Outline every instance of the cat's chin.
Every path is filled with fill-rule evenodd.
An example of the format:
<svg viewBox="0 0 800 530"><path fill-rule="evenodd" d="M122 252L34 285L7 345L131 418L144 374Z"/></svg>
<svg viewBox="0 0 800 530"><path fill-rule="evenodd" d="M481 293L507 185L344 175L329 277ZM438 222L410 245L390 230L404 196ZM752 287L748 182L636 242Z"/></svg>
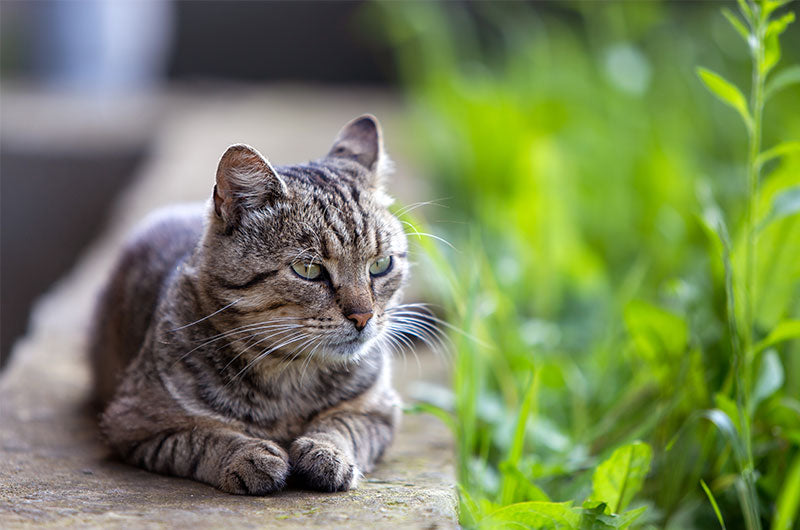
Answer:
<svg viewBox="0 0 800 530"><path fill-rule="evenodd" d="M313 354L319 361L327 363L352 363L362 361L376 346L378 341L378 337L373 337L369 338L357 338L352 340L329 346Z"/></svg>

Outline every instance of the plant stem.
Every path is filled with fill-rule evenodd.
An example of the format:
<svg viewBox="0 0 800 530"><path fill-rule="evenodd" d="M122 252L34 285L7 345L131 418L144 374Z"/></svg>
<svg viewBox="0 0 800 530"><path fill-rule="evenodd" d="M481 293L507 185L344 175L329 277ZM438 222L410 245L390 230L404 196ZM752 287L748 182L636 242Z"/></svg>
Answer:
<svg viewBox="0 0 800 530"><path fill-rule="evenodd" d="M765 55L765 36L768 18L762 14L761 7L751 2L751 8L753 12L751 48L752 60L752 84L750 98L750 108L752 120L749 130L749 143L747 172L746 224L745 273L743 294L744 300L743 359L739 360L739 373L737 389L737 401L746 454L746 467L743 471L743 476L750 499L748 512L745 516L748 528L760 528L755 482L750 418L749 395L752 384L752 372L755 361L753 349L754 337L755 273L757 254L756 220L760 177L760 167L756 161L761 149L762 119L763 115L765 75L763 67Z"/></svg>

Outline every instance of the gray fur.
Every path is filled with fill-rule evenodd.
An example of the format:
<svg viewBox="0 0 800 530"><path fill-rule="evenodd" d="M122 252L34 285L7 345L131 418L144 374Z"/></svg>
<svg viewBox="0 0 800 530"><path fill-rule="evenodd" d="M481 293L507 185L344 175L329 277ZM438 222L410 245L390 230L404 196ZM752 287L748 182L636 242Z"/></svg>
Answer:
<svg viewBox="0 0 800 530"><path fill-rule="evenodd" d="M385 209L389 202L378 172L386 165L379 126L372 116L363 116L344 126L328 156L307 164L274 168L257 151L241 144L230 147L220 161L213 196L205 207L159 216L138 233L127 246L99 303L91 345L98 403L104 408L100 426L111 447L126 461L149 470L199 480L231 493L264 494L281 489L290 477L307 487L330 492L354 487L361 473L370 471L391 440L400 416L399 399L390 384L390 358L387 349L393 342L392 307L396 310L407 274L407 243L400 222ZM300 277L289 266L294 262L323 264L328 276L313 282ZM392 255L392 269L384 275L372 277L367 268L376 258ZM361 332L346 316L373 313Z"/></svg>

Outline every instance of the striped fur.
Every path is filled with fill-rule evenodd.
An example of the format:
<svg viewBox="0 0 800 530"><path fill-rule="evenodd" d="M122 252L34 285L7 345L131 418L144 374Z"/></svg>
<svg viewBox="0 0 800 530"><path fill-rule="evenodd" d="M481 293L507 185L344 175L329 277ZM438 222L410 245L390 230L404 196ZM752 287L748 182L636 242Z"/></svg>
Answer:
<svg viewBox="0 0 800 530"><path fill-rule="evenodd" d="M382 188L381 168L387 167L377 120L365 115L344 127L327 157L306 164L274 168L259 153L244 144L230 147L220 161L213 196L206 206L167 212L148 222L127 245L98 306L91 344L97 402L104 408L100 426L111 447L127 462L157 472L195 479L236 494L265 494L283 488L289 478L306 487L330 492L353 488L361 474L370 471L391 440L400 415L399 398L390 385L390 359L386 347L392 308L397 306L407 274L407 242L400 223L386 209L389 200ZM294 263L323 265L326 273L314 281L302 278L290 267ZM371 275L369 265L384 255L393 257L389 270ZM373 314L361 330L349 314Z"/></svg>

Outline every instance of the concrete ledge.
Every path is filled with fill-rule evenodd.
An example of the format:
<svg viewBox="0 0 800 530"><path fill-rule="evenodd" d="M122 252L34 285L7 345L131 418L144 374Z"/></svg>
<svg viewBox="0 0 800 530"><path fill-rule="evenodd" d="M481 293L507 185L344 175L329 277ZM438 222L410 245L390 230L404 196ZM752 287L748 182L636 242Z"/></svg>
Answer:
<svg viewBox="0 0 800 530"><path fill-rule="evenodd" d="M200 198L209 191L216 159L227 144L246 139L269 152L268 139L247 138L238 131L255 131L272 108L284 119L268 124L283 156L275 158L275 163L288 163L316 157L320 153L303 151L309 145L325 147L341 124L364 111L378 114L386 124L399 121L400 107L385 95L305 92L270 90L222 101L172 95L153 157L116 209L115 220L106 233L85 255L76 268L36 305L28 335L16 345L11 362L0 379L0 527L44 526L189 527L301 527L316 526L350 528L455 527L457 523L452 450L452 441L446 428L431 416L405 416L403 426L381 465L354 492L323 494L291 490L267 497L231 496L199 483L149 473L113 460L98 439L94 418L86 405L90 377L85 358L85 338L93 301L125 234L143 213L161 204ZM419 366L414 359L395 361L397 388L404 394L411 380L445 381L444 363L422 352ZM204 162L202 174L192 170L198 161L190 158L195 148ZM405 186L401 196L414 196ZM204 140L213 129L213 141Z"/></svg>
<svg viewBox="0 0 800 530"><path fill-rule="evenodd" d="M453 527L455 522L451 440L445 428L430 417L407 416L397 439L378 469L367 477L354 492L324 494L290 490L266 497L233 496L196 482L153 474L110 459L107 449L98 441L95 421L85 402L89 374L82 363L48 362L47 355L62 356L65 347L75 346L57 336L43 337L39 340L29 340L21 345L16 358L0 384L0 398L4 404L0 424L0 526L7 528L32 524L52 526L77 525L103 526L236 527L306 527L310 525L345 527Z"/></svg>

